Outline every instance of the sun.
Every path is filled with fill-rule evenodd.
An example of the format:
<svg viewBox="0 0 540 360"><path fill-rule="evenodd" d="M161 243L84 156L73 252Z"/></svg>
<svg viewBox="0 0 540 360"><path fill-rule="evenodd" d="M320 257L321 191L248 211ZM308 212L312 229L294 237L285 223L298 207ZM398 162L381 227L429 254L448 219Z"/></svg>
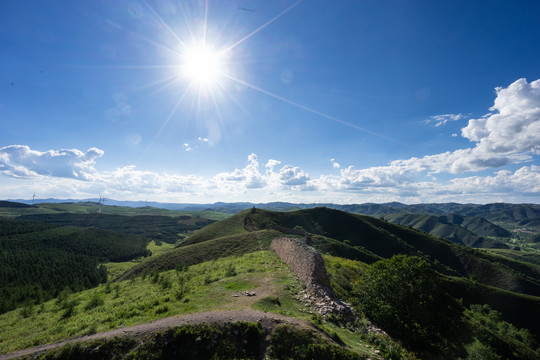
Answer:
<svg viewBox="0 0 540 360"><path fill-rule="evenodd" d="M182 59L181 70L181 75L186 78L199 85L208 86L215 85L224 72L224 58L222 54L213 47L203 44L198 44L185 49Z"/></svg>

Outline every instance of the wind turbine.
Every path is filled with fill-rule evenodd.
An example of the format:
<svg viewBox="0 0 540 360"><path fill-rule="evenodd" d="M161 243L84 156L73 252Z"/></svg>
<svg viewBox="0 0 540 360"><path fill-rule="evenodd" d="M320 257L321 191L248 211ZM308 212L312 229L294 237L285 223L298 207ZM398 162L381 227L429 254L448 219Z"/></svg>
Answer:
<svg viewBox="0 0 540 360"><path fill-rule="evenodd" d="M34 205L35 198L36 196L35 191L32 197L32 205Z"/></svg>
<svg viewBox="0 0 540 360"><path fill-rule="evenodd" d="M98 213L101 213L102 207L103 198L102 197L100 193L99 195L99 204Z"/></svg>

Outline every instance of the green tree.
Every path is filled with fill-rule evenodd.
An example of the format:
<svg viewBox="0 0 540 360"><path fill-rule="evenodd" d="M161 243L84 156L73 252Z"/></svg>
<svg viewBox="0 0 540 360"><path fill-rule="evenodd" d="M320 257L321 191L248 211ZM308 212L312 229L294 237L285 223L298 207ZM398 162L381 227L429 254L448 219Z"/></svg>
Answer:
<svg viewBox="0 0 540 360"><path fill-rule="evenodd" d="M416 349L424 349L429 351L440 346L444 339L444 335L455 329L462 313L461 305L444 291L439 275L433 271L428 263L423 258L401 255L397 255L389 259L382 260L373 264L365 274L359 292L359 303L362 309L367 316L391 335L400 339Z"/></svg>

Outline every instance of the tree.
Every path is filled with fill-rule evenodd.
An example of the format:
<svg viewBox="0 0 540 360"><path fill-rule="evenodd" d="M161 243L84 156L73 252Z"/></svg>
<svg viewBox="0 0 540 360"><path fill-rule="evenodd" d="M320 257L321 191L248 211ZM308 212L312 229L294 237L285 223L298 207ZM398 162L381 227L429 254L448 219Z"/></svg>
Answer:
<svg viewBox="0 0 540 360"><path fill-rule="evenodd" d="M444 291L439 275L433 271L428 263L420 257L397 255L389 259L382 260L373 264L365 274L359 292L359 302L362 309L367 316L391 335L416 348L431 348L444 339L444 335L455 327L461 316L461 305Z"/></svg>

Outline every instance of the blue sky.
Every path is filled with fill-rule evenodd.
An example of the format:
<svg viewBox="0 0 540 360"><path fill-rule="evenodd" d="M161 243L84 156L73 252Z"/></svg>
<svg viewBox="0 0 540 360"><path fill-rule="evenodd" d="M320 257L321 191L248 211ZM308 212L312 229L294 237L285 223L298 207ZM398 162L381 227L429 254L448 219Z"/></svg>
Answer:
<svg viewBox="0 0 540 360"><path fill-rule="evenodd" d="M119 200L145 200L173 202L276 201L353 203L399 201L407 203L432 202L540 202L540 30L538 1L266 1L262 0L200 1L30 1L3 1L0 6L0 198L85 198L96 198L99 194ZM195 53L202 48L204 55L188 66Z"/></svg>

